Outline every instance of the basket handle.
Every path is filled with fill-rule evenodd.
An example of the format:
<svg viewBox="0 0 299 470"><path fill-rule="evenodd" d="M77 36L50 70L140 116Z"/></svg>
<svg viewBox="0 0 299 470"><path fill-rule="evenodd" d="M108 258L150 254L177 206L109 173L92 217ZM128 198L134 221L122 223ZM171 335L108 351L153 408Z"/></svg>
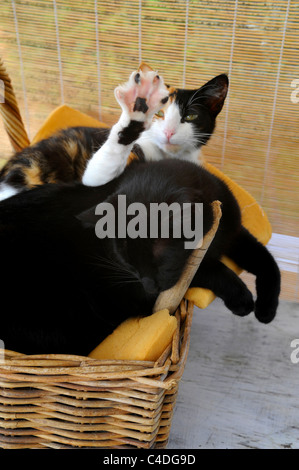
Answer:
<svg viewBox="0 0 299 470"><path fill-rule="evenodd" d="M3 63L2 59L0 57L0 81L1 80L0 85L4 84L3 85L4 99L4 103L0 102L0 112L4 121L4 125L12 146L15 151L19 151L31 144L29 139L21 116L16 98L11 81Z"/></svg>
<svg viewBox="0 0 299 470"><path fill-rule="evenodd" d="M167 308L172 315L175 312L186 292L201 262L213 239L218 228L220 219L222 214L221 209L221 204L218 200L212 203L214 223L210 230L199 243L198 247L193 251L181 276L181 277L175 285L169 289L160 293L155 303L153 311L155 312Z"/></svg>

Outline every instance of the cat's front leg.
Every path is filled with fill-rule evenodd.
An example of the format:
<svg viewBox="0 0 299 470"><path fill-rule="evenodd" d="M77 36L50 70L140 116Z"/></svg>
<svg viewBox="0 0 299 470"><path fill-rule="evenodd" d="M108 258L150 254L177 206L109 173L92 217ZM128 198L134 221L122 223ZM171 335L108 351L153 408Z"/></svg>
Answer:
<svg viewBox="0 0 299 470"><path fill-rule="evenodd" d="M122 113L119 120L111 129L108 139L104 144L90 159L83 175L82 182L87 186L97 186L105 184L121 174L126 166L129 155L135 142L140 136L142 132L150 127L154 114L162 108L168 99L168 91L161 76L149 68L141 69L132 73L127 83L123 85L119 86L115 89L115 96L122 109Z"/></svg>

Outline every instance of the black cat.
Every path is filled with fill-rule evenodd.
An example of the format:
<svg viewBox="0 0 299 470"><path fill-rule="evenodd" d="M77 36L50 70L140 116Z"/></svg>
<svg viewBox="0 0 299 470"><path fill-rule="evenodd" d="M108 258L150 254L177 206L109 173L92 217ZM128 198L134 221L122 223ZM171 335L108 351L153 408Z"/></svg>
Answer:
<svg viewBox="0 0 299 470"><path fill-rule="evenodd" d="M150 315L158 294L176 283L190 255L190 250L185 249L185 238L161 238L97 238L94 225L101 219L95 212L95 206L105 201L117 209L118 195L126 196L127 204L135 202L143 203L148 209L150 202L203 203L203 233L207 232L212 224L211 201L220 200L222 204L222 217L215 237L192 282L193 286L209 288L224 300L225 304L233 313L242 316L254 311L258 320L267 324L275 317L280 289L280 272L272 256L242 225L239 206L226 184L197 164L174 159L153 162L134 162L116 179L100 187L87 187L80 184L60 185L45 185L16 195L0 203L0 233L2 280L0 338L5 342L5 348L25 353L65 353L86 355L119 324L129 316ZM255 305L251 294L240 278L218 260L225 253L241 267L256 275L257 298Z"/></svg>

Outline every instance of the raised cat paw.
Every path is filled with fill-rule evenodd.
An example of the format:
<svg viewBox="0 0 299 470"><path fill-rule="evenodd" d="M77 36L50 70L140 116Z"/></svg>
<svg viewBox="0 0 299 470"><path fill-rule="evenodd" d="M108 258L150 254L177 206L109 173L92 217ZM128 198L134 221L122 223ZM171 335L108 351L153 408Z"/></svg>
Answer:
<svg viewBox="0 0 299 470"><path fill-rule="evenodd" d="M138 70L132 73L128 81L123 85L116 87L115 92L115 97L125 113L126 113L131 120L143 122L145 128L148 128L151 124L153 116L163 107L168 100L169 93L165 85L162 77L160 76L148 66L143 63Z"/></svg>

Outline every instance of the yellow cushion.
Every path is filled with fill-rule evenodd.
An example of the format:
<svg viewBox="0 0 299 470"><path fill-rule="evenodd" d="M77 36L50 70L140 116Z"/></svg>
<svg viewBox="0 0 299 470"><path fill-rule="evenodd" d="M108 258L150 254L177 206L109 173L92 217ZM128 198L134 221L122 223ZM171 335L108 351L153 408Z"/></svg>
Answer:
<svg viewBox="0 0 299 470"><path fill-rule="evenodd" d="M83 126L100 127L109 127L109 126L89 116L66 105L61 105L52 112L48 117L33 139L31 143L33 144L39 141L49 137L53 134L59 130L69 127Z"/></svg>
<svg viewBox="0 0 299 470"><path fill-rule="evenodd" d="M208 163L203 163L206 169L220 178L224 180L235 196L240 206L242 214L242 223L262 244L267 244L271 237L272 232L270 223L266 215L255 199L249 193L212 165ZM32 144L50 136L56 131L67 127L76 126L110 127L99 121L66 105L62 105L52 112L34 138ZM189 300L194 301L195 305L201 308L205 308L215 299L215 295L210 290L201 288L189 288L185 297ZM226 257L221 260L239 275L242 271L238 266Z"/></svg>
<svg viewBox="0 0 299 470"><path fill-rule="evenodd" d="M89 354L89 357L97 359L130 360L156 361L171 342L172 338L177 326L177 322L176 317L169 315L168 309L163 309L147 317L139 318L129 318L122 323Z"/></svg>
<svg viewBox="0 0 299 470"><path fill-rule="evenodd" d="M209 171L214 174L225 182L231 190L238 202L241 209L242 219L242 223L250 232L253 235L263 244L266 245L270 239L272 234L272 230L271 225L264 211L255 199L245 190L218 169L208 163L204 163L205 168Z"/></svg>

